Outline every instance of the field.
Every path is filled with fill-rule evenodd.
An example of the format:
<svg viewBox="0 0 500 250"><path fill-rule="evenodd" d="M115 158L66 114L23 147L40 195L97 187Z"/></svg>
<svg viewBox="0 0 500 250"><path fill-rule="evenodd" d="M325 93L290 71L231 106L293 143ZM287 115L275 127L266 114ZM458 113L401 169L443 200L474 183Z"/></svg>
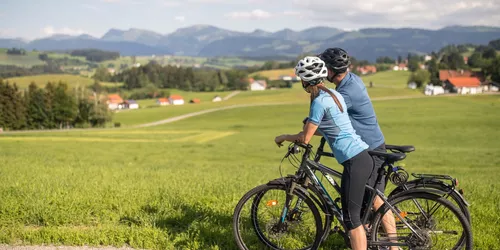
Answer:
<svg viewBox="0 0 500 250"><path fill-rule="evenodd" d="M38 52L33 52L29 51L28 50L26 55L9 55L6 53L7 49L4 49L0 48L0 65L13 65L21 67L29 67L37 65L42 65L46 63L38 59Z"/></svg>
<svg viewBox="0 0 500 250"><path fill-rule="evenodd" d="M267 77L270 80L274 80L279 79L280 76L285 75L295 75L294 69L293 68L289 68L287 69L283 69L267 70L255 72L251 74L250 73L250 77L254 77L258 75L263 77Z"/></svg>
<svg viewBox="0 0 500 250"><path fill-rule="evenodd" d="M158 56L142 56L136 57L136 63L140 63L142 65L147 64L149 61L154 60L163 65L178 65L186 67L191 67L200 66L216 68L223 69L229 69L233 67L240 66L260 66L266 62L264 61L260 61L243 59L235 57L222 57L214 58L198 57L182 56L160 55ZM111 60L105 61L100 64L106 67L113 65L113 68L119 69L121 64L126 64L130 67L133 63L132 57L128 56L123 56L115 60Z"/></svg>
<svg viewBox="0 0 500 250"><path fill-rule="evenodd" d="M138 129L6 134L0 135L0 211L0 243L12 244L110 245L154 249L235 249L231 228L232 212L240 197L250 188L280 176L278 165L286 150L274 146L273 139L277 134L297 132L301 126L300 122L307 114L307 99L297 99L290 104L240 108L220 111L150 128ZM394 144L412 144L418 149L403 162L407 171L451 175L458 178L466 198L470 202L476 249L495 249L500 243L500 228L496 226L500 196L497 171L500 163L499 118L500 100L499 96L476 96L472 97L443 97L374 101L374 105L387 142ZM273 94L271 90L252 97L248 91L228 101L224 105L251 100L261 102L290 103L290 97L300 94L295 89L288 93ZM323 160L328 165L339 170L339 165L332 160ZM285 162L284 174L293 172L294 168ZM331 236L330 244L339 244L338 236ZM312 144L316 145L320 138L315 138ZM384 96L380 91L379 98Z"/></svg>
<svg viewBox="0 0 500 250"><path fill-rule="evenodd" d="M187 103L192 98L200 98L201 104L189 104L178 106L166 106L158 107L155 99L139 100L140 110L129 110L114 114L113 122L120 122L122 126L131 126L155 121L168 118L190 112L192 112L229 105L256 104L267 103L306 103L309 97L302 88L300 83L295 83L292 89L283 89L260 91L243 91L234 97L222 103L212 103L211 99L217 94L223 98L231 92L224 92L215 93L207 92L187 92L176 90L172 90L171 94L181 94ZM411 96L423 96L420 91L407 89L405 83L408 72L395 72L390 71L378 73L372 76L363 77L366 86L370 79L374 79L374 88L368 88L369 95L373 98L380 99L402 96L406 97ZM329 88L334 88L334 84L328 84ZM153 108L141 109L147 107L155 107Z"/></svg>
<svg viewBox="0 0 500 250"><path fill-rule="evenodd" d="M63 74L48 74L46 75L41 75L29 76L10 78L4 79L12 83L16 83L20 89L28 88L28 87L33 81L40 87L45 86L49 81L54 83L61 81L66 83L70 86L88 86L94 84L94 79L90 78L83 77L75 75ZM102 85L113 86L120 86L120 83L115 83L101 82Z"/></svg>

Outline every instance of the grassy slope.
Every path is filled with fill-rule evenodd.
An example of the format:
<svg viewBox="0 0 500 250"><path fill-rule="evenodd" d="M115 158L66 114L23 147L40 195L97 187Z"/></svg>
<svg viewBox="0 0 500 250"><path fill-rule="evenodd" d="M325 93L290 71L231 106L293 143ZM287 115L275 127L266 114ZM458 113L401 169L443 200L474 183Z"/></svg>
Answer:
<svg viewBox="0 0 500 250"><path fill-rule="evenodd" d="M235 249L231 228L233 209L240 197L250 188L280 176L278 166L285 149L275 147L273 137L281 133L294 133L301 127L300 122L307 113L307 102L302 104L246 108L217 112L163 126L140 130L115 130L92 132L69 132L0 136L0 198L0 242L4 243L90 245L130 245L140 248L163 249ZM500 198L497 170L500 163L499 122L500 99L496 96L478 96L474 97L448 97L374 102L377 114L388 143L416 145L417 150L405 160L405 168L410 172L422 172L438 174L450 174L459 179L471 209L476 249L495 249L499 244L500 227L490 226L497 220L498 202ZM202 142L217 134L222 135L227 132L235 133L212 141ZM334 246L340 240L334 234L326 243ZM295 169L284 161L284 175ZM339 165L325 158L325 163L339 170ZM190 140L174 141L191 135Z"/></svg>
<svg viewBox="0 0 500 250"><path fill-rule="evenodd" d="M58 82L60 81L68 83L68 85L73 86L86 86L94 84L94 79L74 75L64 74L48 74L46 75L39 75L29 76L10 78L4 79L12 83L16 83L19 88L27 88L31 82L35 82L39 87L45 86L49 82ZM112 83L102 82L101 84L115 87L116 83Z"/></svg>
<svg viewBox="0 0 500 250"><path fill-rule="evenodd" d="M274 80L278 79L281 75L294 75L295 73L292 67L288 69L284 69L268 70L261 71L255 72L249 75L251 77L257 76L258 75L269 78L270 80Z"/></svg>
<svg viewBox="0 0 500 250"><path fill-rule="evenodd" d="M7 49L4 49L0 48L0 65L13 65L21 67L30 67L36 65L41 65L46 63L38 59L39 52L33 52L29 51L28 50L26 55L10 55L6 54Z"/></svg>
<svg viewBox="0 0 500 250"><path fill-rule="evenodd" d="M203 103L197 104L188 104L184 106L167 106L147 109L133 110L118 113L113 117L114 122L120 122L122 126L127 126L140 124L168 118L186 113L217 107L241 104L276 103L306 103L309 97L306 92L302 89L301 85L297 83L290 89L286 89L259 91L243 91L229 100L218 103L211 103L210 100L216 93L198 93L177 91L171 93L178 93L185 97L186 102L191 98L200 98ZM371 98L379 98L397 96L422 96L421 92L414 90L394 88L388 88L377 86L367 89ZM155 99L142 100L138 103L143 107L148 106L155 105ZM219 93L221 98L230 93L229 91L224 93ZM335 87L331 84L328 84L329 87Z"/></svg>

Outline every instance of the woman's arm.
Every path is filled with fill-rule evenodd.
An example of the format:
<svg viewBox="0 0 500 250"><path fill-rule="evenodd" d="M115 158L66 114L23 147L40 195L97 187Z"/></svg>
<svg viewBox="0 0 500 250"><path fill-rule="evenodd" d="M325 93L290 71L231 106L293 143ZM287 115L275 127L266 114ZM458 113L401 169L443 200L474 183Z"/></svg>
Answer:
<svg viewBox="0 0 500 250"><path fill-rule="evenodd" d="M297 134L285 134L275 137L275 141L277 145L282 146L282 142L284 141L297 142L308 144L312 137L315 133L318 127L318 126L310 122L308 122L303 126L303 131Z"/></svg>

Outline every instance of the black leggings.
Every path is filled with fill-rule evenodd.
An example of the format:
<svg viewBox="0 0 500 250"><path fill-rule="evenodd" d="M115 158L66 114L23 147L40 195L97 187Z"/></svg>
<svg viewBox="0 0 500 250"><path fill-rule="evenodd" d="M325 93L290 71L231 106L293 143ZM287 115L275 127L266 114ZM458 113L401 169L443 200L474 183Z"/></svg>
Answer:
<svg viewBox="0 0 500 250"><path fill-rule="evenodd" d="M344 169L341 180L341 200L343 215L343 219L348 229L351 230L356 228L361 225L361 210L365 191L365 187L374 168L373 158L368 153L366 149L352 158L342 163Z"/></svg>

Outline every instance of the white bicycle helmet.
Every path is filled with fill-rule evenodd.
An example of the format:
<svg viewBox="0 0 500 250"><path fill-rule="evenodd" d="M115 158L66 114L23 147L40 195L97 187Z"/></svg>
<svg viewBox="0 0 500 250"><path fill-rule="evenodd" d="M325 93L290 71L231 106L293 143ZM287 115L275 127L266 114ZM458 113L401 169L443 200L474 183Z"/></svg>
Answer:
<svg viewBox="0 0 500 250"><path fill-rule="evenodd" d="M328 70L326 66L325 62L318 57L312 56L307 56L298 62L295 68L295 74L300 77L304 81L314 85L318 83L328 76Z"/></svg>

